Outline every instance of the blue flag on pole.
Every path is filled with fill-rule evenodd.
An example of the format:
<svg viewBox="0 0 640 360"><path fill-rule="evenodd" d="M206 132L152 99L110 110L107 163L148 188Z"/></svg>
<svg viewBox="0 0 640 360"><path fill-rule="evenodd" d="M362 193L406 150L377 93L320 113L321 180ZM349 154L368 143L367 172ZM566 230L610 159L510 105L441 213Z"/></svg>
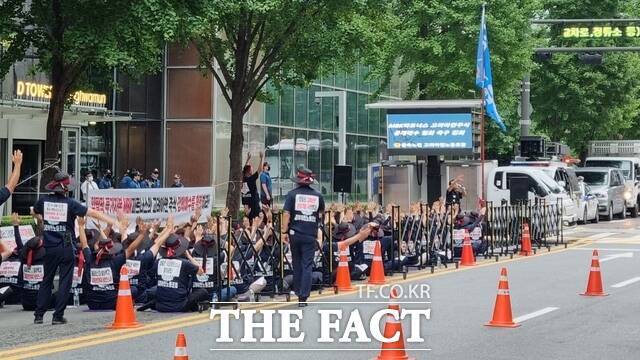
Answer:
<svg viewBox="0 0 640 360"><path fill-rule="evenodd" d="M476 85L478 88L483 90L483 98L486 114L500 127L502 131L506 131L506 127L499 114L495 103L492 79L492 73L490 61L490 53L488 43L487 30L485 16L485 10L483 4L480 33L477 50L476 71Z"/></svg>

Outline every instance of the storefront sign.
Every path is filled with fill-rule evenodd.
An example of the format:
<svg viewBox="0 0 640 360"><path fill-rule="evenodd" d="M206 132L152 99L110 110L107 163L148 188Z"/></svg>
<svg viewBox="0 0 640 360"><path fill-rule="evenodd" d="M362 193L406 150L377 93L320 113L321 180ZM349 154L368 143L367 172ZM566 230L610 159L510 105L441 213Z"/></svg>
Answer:
<svg viewBox="0 0 640 360"><path fill-rule="evenodd" d="M138 216L146 221L155 220L165 221L171 213L176 224L188 222L195 211L198 207L202 208L202 218L198 221L206 221L206 216L211 214L213 202L212 187L202 187L192 188L186 187L181 188L139 189L119 189L97 190L89 192L87 204L91 208L115 217L121 212L127 216L131 225L135 227L135 221Z"/></svg>
<svg viewBox="0 0 640 360"><path fill-rule="evenodd" d="M42 84L32 82L18 81L16 87L16 94L18 99L44 103L48 103L51 97L52 85ZM92 93L88 93L81 91L77 91L71 95L72 104L76 106L97 107L104 108L107 102L107 98L105 94Z"/></svg>
<svg viewBox="0 0 640 360"><path fill-rule="evenodd" d="M634 26L594 26L564 27L562 30L562 38L617 38L624 37L631 38L640 37L640 26Z"/></svg>
<svg viewBox="0 0 640 360"><path fill-rule="evenodd" d="M388 148L390 152L415 153L425 152L432 154L465 153L471 153L473 148L473 130L472 117L470 113L419 113L415 114L387 114L387 124Z"/></svg>

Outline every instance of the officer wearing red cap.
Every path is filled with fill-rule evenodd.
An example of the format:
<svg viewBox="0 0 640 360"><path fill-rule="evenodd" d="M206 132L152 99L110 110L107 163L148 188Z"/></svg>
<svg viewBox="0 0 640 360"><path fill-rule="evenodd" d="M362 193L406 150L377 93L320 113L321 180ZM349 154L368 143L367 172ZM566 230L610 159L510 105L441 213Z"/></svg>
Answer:
<svg viewBox="0 0 640 360"><path fill-rule="evenodd" d="M45 250L44 263L44 277L39 289L37 299L37 305L34 315L34 324L41 324L49 303L55 275L59 271L59 285L52 325L65 324L67 320L63 317L70 294L72 284L75 259L75 219L79 216L88 216L115 226L116 221L100 212L86 207L74 199L67 197L68 193L74 186L69 175L63 172L57 172L52 181L44 187L51 193L41 197L34 206L34 213L43 217L43 241Z"/></svg>
<svg viewBox="0 0 640 360"><path fill-rule="evenodd" d="M317 233L325 207L324 199L319 192L311 188L315 175L307 167L301 166L297 169L296 177L292 179L298 186L287 194L283 210L284 210L282 235L285 240L289 237L293 265L293 287L298 298L300 307L306 306L306 301L311 291Z"/></svg>

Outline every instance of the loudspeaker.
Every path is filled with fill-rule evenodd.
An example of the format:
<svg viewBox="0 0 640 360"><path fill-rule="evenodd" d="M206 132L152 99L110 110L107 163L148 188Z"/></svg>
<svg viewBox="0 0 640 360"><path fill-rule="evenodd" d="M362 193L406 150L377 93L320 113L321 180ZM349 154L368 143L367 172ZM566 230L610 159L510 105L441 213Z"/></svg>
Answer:
<svg viewBox="0 0 640 360"><path fill-rule="evenodd" d="M352 177L352 165L334 165L333 180L333 191L343 193L351 193Z"/></svg>

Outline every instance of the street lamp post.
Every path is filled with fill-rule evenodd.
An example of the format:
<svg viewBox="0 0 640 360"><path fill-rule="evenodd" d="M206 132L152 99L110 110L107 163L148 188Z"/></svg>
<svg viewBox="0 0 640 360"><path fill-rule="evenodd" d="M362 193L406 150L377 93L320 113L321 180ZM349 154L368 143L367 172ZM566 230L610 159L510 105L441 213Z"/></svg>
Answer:
<svg viewBox="0 0 640 360"><path fill-rule="evenodd" d="M315 94L316 99L328 97L337 97L338 99L339 116L338 117L338 134L339 152L339 156L338 165L346 165L346 130L347 106L346 91L316 91Z"/></svg>
<svg viewBox="0 0 640 360"><path fill-rule="evenodd" d="M314 94L318 103L321 98L330 97L328 98L337 97L338 99L338 107L339 111L338 118L338 165L346 165L346 153L347 143L346 139L347 121L347 93L344 91L318 91ZM344 201L344 194L341 195Z"/></svg>

